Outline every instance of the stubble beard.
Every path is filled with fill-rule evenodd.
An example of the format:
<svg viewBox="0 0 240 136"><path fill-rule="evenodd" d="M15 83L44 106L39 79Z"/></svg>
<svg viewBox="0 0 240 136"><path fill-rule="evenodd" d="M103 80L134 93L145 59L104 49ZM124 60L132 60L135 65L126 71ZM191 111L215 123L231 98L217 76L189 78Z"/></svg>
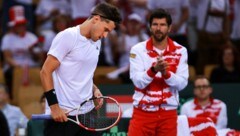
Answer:
<svg viewBox="0 0 240 136"><path fill-rule="evenodd" d="M161 42L166 38L167 34L168 33L165 34L161 32L156 32L152 34L155 41L160 42ZM156 35L160 33L162 36L161 35L160 37Z"/></svg>

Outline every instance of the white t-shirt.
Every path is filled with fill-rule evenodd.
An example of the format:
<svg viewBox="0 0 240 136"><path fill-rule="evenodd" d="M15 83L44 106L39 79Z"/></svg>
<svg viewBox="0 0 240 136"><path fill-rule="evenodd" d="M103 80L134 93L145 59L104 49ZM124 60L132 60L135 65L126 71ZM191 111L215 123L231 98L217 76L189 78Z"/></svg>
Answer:
<svg viewBox="0 0 240 136"><path fill-rule="evenodd" d="M71 0L71 4L72 14L71 14L73 19L80 18L85 18L89 17L89 16L91 13L92 8L96 5L96 1L98 0Z"/></svg>
<svg viewBox="0 0 240 136"><path fill-rule="evenodd" d="M240 9L240 0L235 0L234 7L234 17L232 30L231 37L233 39L240 39L240 17L239 13Z"/></svg>
<svg viewBox="0 0 240 136"><path fill-rule="evenodd" d="M168 11L170 14L172 18L172 24L177 24L181 17L181 15L182 11L181 13L182 8L189 8L189 0L148 0L148 1L147 5L149 10L153 10L158 8L162 8ZM186 31L186 21L180 28L177 33L180 34L184 34Z"/></svg>
<svg viewBox="0 0 240 136"><path fill-rule="evenodd" d="M79 26L75 26L67 29L57 34L53 41L48 54L53 56L57 58L61 65L54 71L53 76L54 86L56 93L58 99L59 105L63 105L62 108L69 110L75 108L80 105L83 101L88 99L93 96L93 78L94 72L96 68L100 51L101 41L99 40L95 42L81 35ZM46 114L50 114L50 111L48 105L46 105ZM84 113L88 111L88 109L85 109L81 112ZM69 115L74 115L77 113L73 112ZM91 108L94 106L93 104Z"/></svg>
<svg viewBox="0 0 240 136"><path fill-rule="evenodd" d="M9 50L12 54L13 60L19 65L23 66L27 65L31 67L38 65L36 64L38 63L34 62L29 51L29 47L30 47L38 42L38 41L37 37L33 34L29 32L25 32L27 33L22 37L19 36L13 33L9 33L4 36L2 40L2 51L4 51ZM9 68L9 66L7 63L4 67L5 70Z"/></svg>
<svg viewBox="0 0 240 136"><path fill-rule="evenodd" d="M204 24L207 13L208 7L211 9L215 9L219 11L226 12L224 13L228 14L230 13L229 8L229 1L227 0L210 0L210 8L209 5L209 0L200 0L198 5L197 14L197 28L200 30L204 29ZM223 31L222 26L223 19L221 18L216 17L208 16L207 23L206 21L206 26L205 30L209 32L216 33L221 32Z"/></svg>

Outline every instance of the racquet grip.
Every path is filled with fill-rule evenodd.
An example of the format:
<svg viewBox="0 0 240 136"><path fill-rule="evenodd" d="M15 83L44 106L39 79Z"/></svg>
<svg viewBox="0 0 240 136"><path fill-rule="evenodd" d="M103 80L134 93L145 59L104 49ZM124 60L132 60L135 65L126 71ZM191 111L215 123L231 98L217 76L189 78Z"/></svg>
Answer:
<svg viewBox="0 0 240 136"><path fill-rule="evenodd" d="M31 118L33 120L48 120L52 119L51 115L43 114L33 114Z"/></svg>

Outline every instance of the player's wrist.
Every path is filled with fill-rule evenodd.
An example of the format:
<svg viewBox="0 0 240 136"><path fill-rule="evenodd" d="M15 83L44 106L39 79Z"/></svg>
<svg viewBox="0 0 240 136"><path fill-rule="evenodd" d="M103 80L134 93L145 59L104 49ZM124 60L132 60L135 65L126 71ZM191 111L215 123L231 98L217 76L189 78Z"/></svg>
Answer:
<svg viewBox="0 0 240 136"><path fill-rule="evenodd" d="M157 73L157 71L155 67L153 66L152 65L151 70L153 73Z"/></svg>
<svg viewBox="0 0 240 136"><path fill-rule="evenodd" d="M55 89L52 89L44 93L45 96L47 100L49 106L51 106L57 104L58 104L58 102L56 94Z"/></svg>

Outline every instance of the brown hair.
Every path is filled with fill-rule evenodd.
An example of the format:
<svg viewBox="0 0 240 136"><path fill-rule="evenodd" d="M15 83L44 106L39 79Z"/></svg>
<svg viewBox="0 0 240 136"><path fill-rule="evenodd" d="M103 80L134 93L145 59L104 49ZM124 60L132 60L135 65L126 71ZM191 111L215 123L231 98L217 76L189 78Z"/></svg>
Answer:
<svg viewBox="0 0 240 136"><path fill-rule="evenodd" d="M149 20L149 25L150 27L154 18L159 18L160 19L165 18L167 22L167 23L169 27L172 23L172 19L171 16L166 10L159 8L160 9L153 10L151 13Z"/></svg>
<svg viewBox="0 0 240 136"><path fill-rule="evenodd" d="M118 9L114 6L110 4L103 2L105 3L101 3L97 5L94 9L92 13L93 17L94 15L98 15L102 18L113 21L114 22L116 26L121 23L122 20Z"/></svg>
<svg viewBox="0 0 240 136"><path fill-rule="evenodd" d="M195 86L195 82L199 79L206 79L208 82L210 86L210 80L204 75L197 75L196 78L195 78L193 83L194 83Z"/></svg>
<svg viewBox="0 0 240 136"><path fill-rule="evenodd" d="M219 53L219 62L220 66L224 67L222 66L224 66L223 61L224 51L228 49L231 49L233 54L234 60L233 64L236 69L240 69L240 58L238 49L234 46L230 44L225 44L227 45L224 45L221 49Z"/></svg>

